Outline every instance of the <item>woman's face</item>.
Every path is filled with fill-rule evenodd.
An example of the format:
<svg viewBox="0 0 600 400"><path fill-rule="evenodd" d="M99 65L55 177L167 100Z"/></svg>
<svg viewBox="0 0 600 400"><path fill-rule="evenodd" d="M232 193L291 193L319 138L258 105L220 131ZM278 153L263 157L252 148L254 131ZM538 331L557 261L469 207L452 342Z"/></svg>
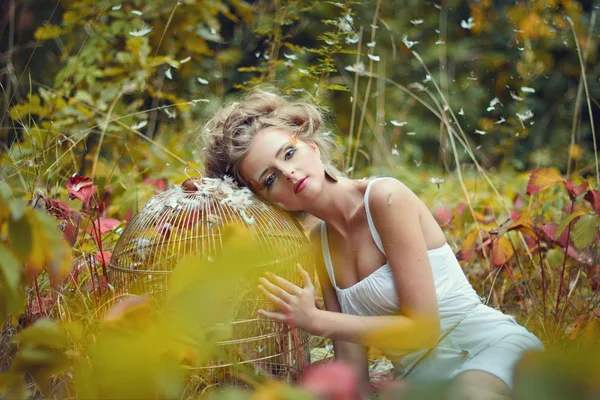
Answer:
<svg viewBox="0 0 600 400"><path fill-rule="evenodd" d="M321 190L324 179L324 169L318 148L314 142L299 140L286 131L274 128L261 130L253 139L248 153L241 163L240 170L244 179L252 185L254 190L270 202L281 206L288 211L296 211L305 209L310 202Z"/></svg>

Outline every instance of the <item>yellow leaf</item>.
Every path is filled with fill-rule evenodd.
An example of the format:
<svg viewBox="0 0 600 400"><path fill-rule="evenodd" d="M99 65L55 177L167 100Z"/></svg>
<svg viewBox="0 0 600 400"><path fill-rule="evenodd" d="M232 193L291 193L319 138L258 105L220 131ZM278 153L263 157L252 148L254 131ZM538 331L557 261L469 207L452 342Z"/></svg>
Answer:
<svg viewBox="0 0 600 400"><path fill-rule="evenodd" d="M40 41L52 39L56 38L68 32L64 29L57 25L47 24L49 25L42 26L36 29L34 36L35 39Z"/></svg>
<svg viewBox="0 0 600 400"><path fill-rule="evenodd" d="M569 148L569 156L575 160L580 160L583 155L584 151L582 147L580 145L576 144L572 144Z"/></svg>
<svg viewBox="0 0 600 400"><path fill-rule="evenodd" d="M546 168L537 168L530 174L530 178L527 187L527 193L531 195L544 190L550 187L555 184L563 181L562 175L556 169Z"/></svg>
<svg viewBox="0 0 600 400"><path fill-rule="evenodd" d="M493 246L493 263L496 267L504 264L510 260L514 254L514 251L510 241L505 235L498 240L495 240Z"/></svg>

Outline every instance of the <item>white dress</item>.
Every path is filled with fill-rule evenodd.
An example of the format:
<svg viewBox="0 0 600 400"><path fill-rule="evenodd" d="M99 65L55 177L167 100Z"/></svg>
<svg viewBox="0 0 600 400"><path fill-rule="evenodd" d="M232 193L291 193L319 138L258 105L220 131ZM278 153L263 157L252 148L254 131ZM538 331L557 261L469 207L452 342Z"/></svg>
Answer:
<svg viewBox="0 0 600 400"><path fill-rule="evenodd" d="M485 305L468 281L450 246L446 244L439 248L428 251L438 301L442 339L432 351L425 349L416 352L402 353L380 349L394 364L396 376L405 379L418 386L446 381L467 370L482 370L501 378L512 390L513 384L513 368L526 350L543 348L541 341L526 329L518 324L514 318ZM332 285L335 289L343 313L365 316L394 315L398 313L399 303L390 266L386 263L364 279L343 290L337 287L329 249L326 224L321 222L321 239L324 261ZM368 223L373 239L380 251L385 255L381 240L372 220L368 200L370 190L373 183L380 180L393 178L377 178L370 181L365 192L364 201Z"/></svg>

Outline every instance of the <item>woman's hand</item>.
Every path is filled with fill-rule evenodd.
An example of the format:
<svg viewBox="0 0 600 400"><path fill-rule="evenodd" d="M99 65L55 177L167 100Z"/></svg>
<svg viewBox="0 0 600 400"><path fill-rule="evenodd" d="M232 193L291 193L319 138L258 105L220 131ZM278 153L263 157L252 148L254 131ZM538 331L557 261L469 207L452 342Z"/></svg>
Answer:
<svg viewBox="0 0 600 400"><path fill-rule="evenodd" d="M262 293L274 304L279 307L280 312L273 312L262 310L258 310L259 314L274 321L285 322L296 327L312 333L314 329L315 316L319 312L315 305L315 290L309 275L298 263L297 265L298 269L304 280L304 287L299 287L286 280L271 273L267 273L268 279L264 278L260 278L261 285L258 286Z"/></svg>

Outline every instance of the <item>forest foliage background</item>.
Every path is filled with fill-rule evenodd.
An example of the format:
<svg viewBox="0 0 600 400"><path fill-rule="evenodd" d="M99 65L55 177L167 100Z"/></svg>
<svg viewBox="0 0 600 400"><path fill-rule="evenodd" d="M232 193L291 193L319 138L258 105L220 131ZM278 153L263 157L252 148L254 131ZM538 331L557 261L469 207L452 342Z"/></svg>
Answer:
<svg viewBox="0 0 600 400"><path fill-rule="evenodd" d="M3 387L49 390L48 377L67 373L77 358L69 351L75 329L81 345L96 340L88 326L99 323L91 309L102 310L100 298L110 292L103 272L109 252L124 224L155 194L186 179L185 167L202 168L198 129L222 104L237 100L243 92L259 84L272 84L287 93L316 102L328 115L328 130L340 145L335 164L349 176L392 175L400 178L426 201L445 230L475 288L490 304L513 313L549 345L583 347L597 343L600 277L597 121L600 117L599 6L596 2L570 0L497 2L491 1L323 1L293 0L245 1L81 0L24 2L3 0L0 22L0 150L1 226L0 321L6 322L2 346ZM56 335L58 343L38 343L32 334L15 346L7 344L15 334L41 318ZM80 199L72 197L73 174L88 178L77 183L95 190ZM48 352L48 365L21 351L28 348ZM94 265L88 270L81 267L91 254ZM55 235L56 218L64 235ZM70 331L66 343L58 332Z"/></svg>

